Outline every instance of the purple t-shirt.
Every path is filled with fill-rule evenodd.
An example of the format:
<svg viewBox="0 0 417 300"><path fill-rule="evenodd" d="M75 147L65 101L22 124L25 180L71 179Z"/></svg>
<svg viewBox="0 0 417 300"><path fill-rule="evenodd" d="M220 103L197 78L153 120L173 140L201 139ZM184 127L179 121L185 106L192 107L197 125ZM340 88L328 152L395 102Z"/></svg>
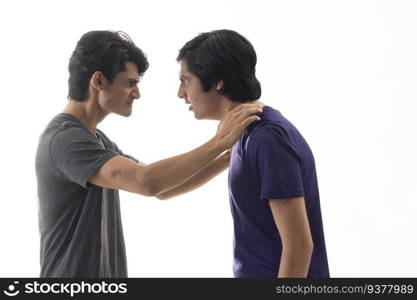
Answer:
<svg viewBox="0 0 417 300"><path fill-rule="evenodd" d="M305 140L296 128L278 111L266 105L260 115L261 121L251 123L233 147L229 172L229 186L230 202L234 223L234 262L233 269L235 277L276 277L278 273L282 248L282 243L267 199L278 199L300 197L304 197L311 232L314 246L307 277L330 277L329 272L321 212L317 179L314 159L310 148Z"/></svg>

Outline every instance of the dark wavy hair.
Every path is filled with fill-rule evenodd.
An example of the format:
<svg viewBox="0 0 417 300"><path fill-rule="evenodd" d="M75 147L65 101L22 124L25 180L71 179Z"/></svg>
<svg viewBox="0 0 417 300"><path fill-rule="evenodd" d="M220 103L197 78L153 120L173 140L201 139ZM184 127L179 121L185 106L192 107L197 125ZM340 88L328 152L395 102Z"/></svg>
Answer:
<svg viewBox="0 0 417 300"><path fill-rule="evenodd" d="M256 53L251 43L244 37L235 31L229 30L216 30L214 31L202 33L186 43L179 51L177 62L184 60L190 72L197 76L202 83L203 91L207 92L218 82L223 80L224 84L220 92L232 101L239 102L245 102L259 99L261 95L261 85L255 75L255 68L257 60Z"/></svg>
<svg viewBox="0 0 417 300"><path fill-rule="evenodd" d="M70 59L68 68L69 72L68 87L69 85L68 99L72 99L78 101L85 101L88 96L88 90L89 82L94 72L101 71L111 84L119 72L125 71L126 62L131 62L135 63L138 69L138 73L142 76L149 66L146 56L141 49L136 46L127 34L123 32L105 31L90 31L83 35L77 44Z"/></svg>

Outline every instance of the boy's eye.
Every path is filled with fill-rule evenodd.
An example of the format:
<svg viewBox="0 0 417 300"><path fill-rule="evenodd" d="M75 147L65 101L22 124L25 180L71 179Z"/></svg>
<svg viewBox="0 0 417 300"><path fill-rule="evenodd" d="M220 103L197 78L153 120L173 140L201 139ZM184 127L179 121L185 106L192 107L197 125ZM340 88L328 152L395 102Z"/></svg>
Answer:
<svg viewBox="0 0 417 300"><path fill-rule="evenodd" d="M180 81L182 85L188 83L189 83L189 78L183 77L182 78L181 76Z"/></svg>
<svg viewBox="0 0 417 300"><path fill-rule="evenodd" d="M138 83L135 81L128 81L128 85L129 87L133 87Z"/></svg>

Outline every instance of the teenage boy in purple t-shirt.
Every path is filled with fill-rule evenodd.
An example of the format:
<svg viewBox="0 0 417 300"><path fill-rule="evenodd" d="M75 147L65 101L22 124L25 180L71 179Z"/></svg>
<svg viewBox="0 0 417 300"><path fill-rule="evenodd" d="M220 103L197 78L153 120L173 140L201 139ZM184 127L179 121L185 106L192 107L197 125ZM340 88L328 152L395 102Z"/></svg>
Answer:
<svg viewBox="0 0 417 300"><path fill-rule="evenodd" d="M199 35L185 44L180 51L177 59L180 64L180 84L178 96L185 100L196 119L222 120L226 113L241 103L260 103L264 108L260 120L249 125L231 150L231 157L229 173L229 188L231 209L234 221L234 277L329 277L329 273L315 166L313 155L307 143L297 129L278 111L260 102L261 86L255 75L256 54L251 43L238 33L228 30L217 30ZM170 191L165 197L172 197L198 187L222 171L218 169L207 175L204 181L190 181L188 186L184 185Z"/></svg>

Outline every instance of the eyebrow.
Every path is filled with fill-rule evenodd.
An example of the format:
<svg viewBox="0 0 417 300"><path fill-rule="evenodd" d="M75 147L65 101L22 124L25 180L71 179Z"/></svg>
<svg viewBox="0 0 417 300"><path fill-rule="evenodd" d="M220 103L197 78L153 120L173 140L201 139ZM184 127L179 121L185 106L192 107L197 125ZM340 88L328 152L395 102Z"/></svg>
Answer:
<svg viewBox="0 0 417 300"><path fill-rule="evenodd" d="M181 80L188 79L190 78L190 76L182 75L181 74L179 79Z"/></svg>
<svg viewBox="0 0 417 300"><path fill-rule="evenodd" d="M130 82L137 84L139 81L139 79L133 78L129 78L125 81Z"/></svg>

